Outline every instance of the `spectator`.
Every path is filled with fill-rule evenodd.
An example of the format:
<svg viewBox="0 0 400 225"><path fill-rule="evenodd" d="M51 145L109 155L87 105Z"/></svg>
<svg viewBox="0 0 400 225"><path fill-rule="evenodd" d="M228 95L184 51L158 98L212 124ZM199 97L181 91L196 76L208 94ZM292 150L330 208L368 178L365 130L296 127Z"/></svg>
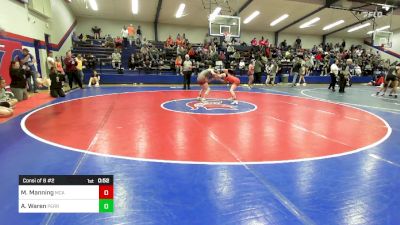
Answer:
<svg viewBox="0 0 400 225"><path fill-rule="evenodd" d="M277 64L275 59L273 59L270 64L269 67L269 73L267 75L266 83L264 84L269 85L271 83L272 86L275 86L275 81L276 75L279 69L279 68L278 64Z"/></svg>
<svg viewBox="0 0 400 225"><path fill-rule="evenodd" d="M0 75L0 106L8 108L15 108L13 107L17 104L18 100L14 98L14 96L11 92L7 92L5 88L6 88L6 82L4 78Z"/></svg>
<svg viewBox="0 0 400 225"><path fill-rule="evenodd" d="M97 27L97 25L93 27L92 30L92 31L94 35L94 39L100 39L101 28Z"/></svg>
<svg viewBox="0 0 400 225"><path fill-rule="evenodd" d="M48 52L47 54L48 56L46 60L47 64L47 73L49 76L52 67L56 67L55 64L55 59L53 57L53 52L49 51Z"/></svg>
<svg viewBox="0 0 400 225"><path fill-rule="evenodd" d="M129 70L134 70L136 68L135 61L135 54L132 53L130 57L128 62L128 66Z"/></svg>
<svg viewBox="0 0 400 225"><path fill-rule="evenodd" d="M298 36L295 42L295 47L294 45L295 49L301 49L302 47L301 40L299 36Z"/></svg>
<svg viewBox="0 0 400 225"><path fill-rule="evenodd" d="M166 41L164 46L167 48L172 48L174 45L174 41L171 36L170 34Z"/></svg>
<svg viewBox="0 0 400 225"><path fill-rule="evenodd" d="M119 69L121 65L121 55L118 50L119 49L115 49L113 53L112 54L111 59L112 57L112 65L113 69Z"/></svg>
<svg viewBox="0 0 400 225"><path fill-rule="evenodd" d="M115 44L113 39L110 34L108 34L105 39L105 44L103 45L107 48L115 48Z"/></svg>
<svg viewBox="0 0 400 225"><path fill-rule="evenodd" d="M27 78L29 90L29 92L37 93L37 85L36 81L38 73L35 66L36 61L34 57L29 51L27 48L24 48L23 51L23 55L21 60L20 58L20 63L24 66L25 70L29 71L29 75Z"/></svg>
<svg viewBox="0 0 400 225"><path fill-rule="evenodd" d="M81 39L77 37L76 33L74 31L71 36L72 44L75 48L78 44L79 43L81 42Z"/></svg>
<svg viewBox="0 0 400 225"><path fill-rule="evenodd" d="M251 42L251 46L255 47L258 46L258 43L256 38L254 37Z"/></svg>
<svg viewBox="0 0 400 225"><path fill-rule="evenodd" d="M51 81L50 90L50 96L52 96L54 98L61 97L65 97L65 94L63 88L63 83L65 80L65 75L58 72L55 67L52 67L50 73L49 77Z"/></svg>
<svg viewBox="0 0 400 225"><path fill-rule="evenodd" d="M123 43L123 39L119 36L117 36L117 37L114 42L115 42L115 47L118 48L122 48Z"/></svg>
<svg viewBox="0 0 400 225"><path fill-rule="evenodd" d="M58 73L65 74L64 72L62 63L60 57L55 57L55 66Z"/></svg>
<svg viewBox="0 0 400 225"><path fill-rule="evenodd" d="M336 65L340 62L338 60L334 60L336 61L330 66L330 75L331 81L329 86L328 89L332 89L333 92L335 92L335 88L337 79L338 77L339 71L339 67Z"/></svg>
<svg viewBox="0 0 400 225"><path fill-rule="evenodd" d="M264 67L264 65L262 63L260 58L258 57L255 62L254 67L254 83L259 84L263 83L262 82L262 71Z"/></svg>
<svg viewBox="0 0 400 225"><path fill-rule="evenodd" d="M263 36L262 36L260 40L259 41L259 46L266 48L264 47L266 47L266 43L267 43Z"/></svg>
<svg viewBox="0 0 400 225"><path fill-rule="evenodd" d="M95 87L99 87L100 77L101 76L97 73L96 69L95 71L94 69L90 79L89 80L88 87L92 87L90 86L95 85Z"/></svg>
<svg viewBox="0 0 400 225"><path fill-rule="evenodd" d="M145 71L149 71L151 69L152 65L151 59L150 59L149 55L145 55L145 59L143 61L143 68Z"/></svg>
<svg viewBox="0 0 400 225"><path fill-rule="evenodd" d="M72 89L73 83L73 81L77 82L80 88L83 89L82 83L78 73L77 66L77 61L75 57L73 56L71 51L67 51L66 56L66 57L64 60L64 62L66 70L65 71L68 77L69 85L70 89Z"/></svg>
<svg viewBox="0 0 400 225"><path fill-rule="evenodd" d="M180 55L179 54L176 58L175 63L176 75L180 75L182 72L182 59Z"/></svg>
<svg viewBox="0 0 400 225"><path fill-rule="evenodd" d="M30 73L25 70L21 68L19 62L17 61L12 61L10 67L10 71L9 71L11 78L11 83L10 85L12 92L17 100L20 101L28 99L28 93L26 88L27 84L26 73Z"/></svg>
<svg viewBox="0 0 400 225"><path fill-rule="evenodd" d="M291 68L291 73L293 77L292 84L291 88L292 86L293 88L296 84L298 76L300 72L301 66L301 60L296 56L294 60L292 70Z"/></svg>
<svg viewBox="0 0 400 225"><path fill-rule="evenodd" d="M129 32L126 26L124 26L121 31L121 35L123 39L123 47L126 48L127 48L129 42L128 40L129 36Z"/></svg>
<svg viewBox="0 0 400 225"><path fill-rule="evenodd" d="M285 39L282 43L281 41L280 47L282 50L286 50L287 48L287 43Z"/></svg>
<svg viewBox="0 0 400 225"><path fill-rule="evenodd" d="M133 25L134 24L130 24L127 28L129 37L129 45L132 46L132 43L135 39L136 31Z"/></svg>
<svg viewBox="0 0 400 225"><path fill-rule="evenodd" d="M77 68L79 77L81 80L83 84L84 77L83 68L83 62L86 61L82 56L83 55L79 54L78 55L76 59L77 63Z"/></svg>
<svg viewBox="0 0 400 225"><path fill-rule="evenodd" d="M141 27L142 26L138 25L137 32L137 40L139 40L139 44L141 45L142 37L142 32Z"/></svg>
<svg viewBox="0 0 400 225"><path fill-rule="evenodd" d="M193 64L190 60L190 56L189 55L185 55L185 61L183 63L183 69L182 67L184 79L183 84L183 88L184 90L189 89L190 91L191 77L193 66Z"/></svg>

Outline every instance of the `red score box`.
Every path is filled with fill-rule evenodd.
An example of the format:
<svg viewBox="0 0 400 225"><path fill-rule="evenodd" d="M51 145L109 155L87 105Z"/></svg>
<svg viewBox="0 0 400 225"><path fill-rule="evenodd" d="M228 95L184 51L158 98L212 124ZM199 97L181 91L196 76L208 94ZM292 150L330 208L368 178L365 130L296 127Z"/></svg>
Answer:
<svg viewBox="0 0 400 225"><path fill-rule="evenodd" d="M113 185L100 185L99 188L99 199L113 199L114 194L113 191Z"/></svg>

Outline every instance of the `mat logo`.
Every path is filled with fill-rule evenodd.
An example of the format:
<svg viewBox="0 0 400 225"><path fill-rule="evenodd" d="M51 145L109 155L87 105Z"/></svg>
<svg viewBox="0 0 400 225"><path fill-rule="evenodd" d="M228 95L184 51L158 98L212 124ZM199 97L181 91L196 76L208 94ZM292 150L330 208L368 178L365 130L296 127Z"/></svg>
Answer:
<svg viewBox="0 0 400 225"><path fill-rule="evenodd" d="M235 106L228 104L224 104L223 101L210 101L202 102L196 101L193 101L186 103L186 106L190 108L192 110L197 110L201 108L203 108L207 110L225 109L228 110L237 110L239 109Z"/></svg>
<svg viewBox="0 0 400 225"><path fill-rule="evenodd" d="M166 110L176 112L192 114L215 115L223 115L238 114L250 112L256 110L257 106L251 103L243 101L238 101L238 105L232 105L232 100L218 99L207 99L206 101L202 102L192 98L190 99L180 99L168 101L161 104L161 107Z"/></svg>

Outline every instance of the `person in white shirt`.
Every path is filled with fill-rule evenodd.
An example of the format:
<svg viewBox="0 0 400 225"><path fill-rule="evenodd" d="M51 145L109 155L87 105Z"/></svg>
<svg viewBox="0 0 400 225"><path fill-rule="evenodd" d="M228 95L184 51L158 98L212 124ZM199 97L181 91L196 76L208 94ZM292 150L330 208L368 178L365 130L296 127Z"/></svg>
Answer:
<svg viewBox="0 0 400 225"><path fill-rule="evenodd" d="M129 42L128 43L129 34L128 30L126 26L125 25L121 31L121 35L123 39L123 44L125 49L127 47Z"/></svg>
<svg viewBox="0 0 400 225"><path fill-rule="evenodd" d="M193 65L188 54L185 55L185 60L182 67L184 79L184 84L183 89L185 90L189 89L190 91L191 78Z"/></svg>
<svg viewBox="0 0 400 225"><path fill-rule="evenodd" d="M337 79L339 72L339 67L336 65L340 62L338 60L334 60L336 61L330 66L330 72L331 82L328 88L329 89L333 88L332 89L332 91L335 92L335 87Z"/></svg>
<svg viewBox="0 0 400 225"><path fill-rule="evenodd" d="M56 67L55 64L55 59L53 58L53 54L50 50L48 53L47 61L46 59L47 65L47 75L49 75L52 67Z"/></svg>

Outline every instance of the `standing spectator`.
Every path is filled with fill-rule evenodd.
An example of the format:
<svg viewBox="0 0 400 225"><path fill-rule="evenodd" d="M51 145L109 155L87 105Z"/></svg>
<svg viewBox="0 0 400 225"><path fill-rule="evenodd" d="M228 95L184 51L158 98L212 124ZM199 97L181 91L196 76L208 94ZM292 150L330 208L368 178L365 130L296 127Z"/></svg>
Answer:
<svg viewBox="0 0 400 225"><path fill-rule="evenodd" d="M292 86L293 88L296 84L297 80L301 67L301 60L296 56L294 60L293 66L291 70L291 74L293 75Z"/></svg>
<svg viewBox="0 0 400 225"><path fill-rule="evenodd" d="M28 93L26 88L27 82L26 75L27 71L26 71L20 67L20 65L18 61L12 61L10 67L10 71L9 71L11 78L11 85L10 83L11 90L17 100L20 101L28 99Z"/></svg>
<svg viewBox="0 0 400 225"><path fill-rule="evenodd" d="M278 64L277 64L275 59L274 58L271 62L270 66L269 67L269 72L268 76L266 80L266 85L269 85L270 81L272 86L275 86L275 81L276 75L279 69L279 68Z"/></svg>
<svg viewBox="0 0 400 225"><path fill-rule="evenodd" d="M83 62L86 60L80 55L82 54L78 54L77 59L76 57L77 64L77 68L79 77L81 80L83 84L84 77L83 68Z"/></svg>
<svg viewBox="0 0 400 225"><path fill-rule="evenodd" d="M262 82L262 71L264 67L264 66L261 61L260 57L257 57L257 58L254 65L254 72L255 76L254 83L259 84L263 83Z"/></svg>
<svg viewBox="0 0 400 225"><path fill-rule="evenodd" d="M37 71L35 65L36 61L34 57L29 51L27 48L24 48L23 51L23 55L22 59L20 59L21 64L29 71L30 75L27 77L28 81L29 92L37 93L37 85L36 81L38 72Z"/></svg>
<svg viewBox="0 0 400 225"><path fill-rule="evenodd" d="M187 55L185 55L185 61L183 63L183 69L184 83L183 88L184 90L189 89L190 91L191 77L193 66L192 62L190 61L190 57L187 53Z"/></svg>
<svg viewBox="0 0 400 225"><path fill-rule="evenodd" d="M124 26L121 31L121 35L123 39L123 44L124 48L127 48L129 42L128 41L129 36L129 32L126 26Z"/></svg>
<svg viewBox="0 0 400 225"><path fill-rule="evenodd" d="M113 69L117 69L120 68L121 62L121 55L118 50L119 49L115 49L113 53L112 54L111 59L112 57L112 65Z"/></svg>
<svg viewBox="0 0 400 225"><path fill-rule="evenodd" d="M73 32L71 36L72 44L73 47L76 47L78 43L79 43L83 40L79 38L78 38L75 32Z"/></svg>
<svg viewBox="0 0 400 225"><path fill-rule="evenodd" d="M64 72L62 63L60 57L56 57L55 60L55 66L58 73L65 74L65 72Z"/></svg>
<svg viewBox="0 0 400 225"><path fill-rule="evenodd" d="M69 49L66 54L66 58L64 59L65 69L66 75L67 73L70 89L72 89L73 81L75 80L78 84L81 89L83 89L82 83L80 78L79 77L77 67L77 61L75 57L73 57L71 52Z"/></svg>
<svg viewBox="0 0 400 225"><path fill-rule="evenodd" d="M295 49L301 49L302 47L301 40L299 36L298 36L295 42Z"/></svg>
<svg viewBox="0 0 400 225"><path fill-rule="evenodd" d="M254 80L254 69L255 61L253 60L252 59L248 67L248 87L251 88L252 88ZM239 67L240 69L240 64Z"/></svg>
<svg viewBox="0 0 400 225"><path fill-rule="evenodd" d="M178 55L175 61L175 63L176 75L180 75L182 72L182 59L180 55Z"/></svg>
<svg viewBox="0 0 400 225"><path fill-rule="evenodd" d="M127 27L129 39L129 45L132 46L132 41L136 40L135 39L136 30L135 29L133 25L131 24Z"/></svg>
<svg viewBox="0 0 400 225"><path fill-rule="evenodd" d="M304 61L303 62L302 60L301 65L299 72L300 77L299 80L298 85L302 84L300 83L303 82L303 86L306 86L305 76L306 72L306 65Z"/></svg>
<svg viewBox="0 0 400 225"><path fill-rule="evenodd" d="M350 74L350 69L352 65L352 59L348 59L345 64L344 69L340 74L339 72L339 93L345 93L345 89L348 78L349 80Z"/></svg>
<svg viewBox="0 0 400 225"><path fill-rule="evenodd" d="M263 48L264 47L266 47L266 43L267 43L263 36L262 36L260 40L259 41L259 46Z"/></svg>
<svg viewBox="0 0 400 225"><path fill-rule="evenodd" d="M49 51L48 52L47 54L48 56L46 60L47 64L47 74L49 75L51 71L51 68L54 67L55 67L55 59L53 57L53 52Z"/></svg>
<svg viewBox="0 0 400 225"><path fill-rule="evenodd" d="M65 97L65 94L63 90L63 83L65 80L65 75L62 74L57 71L55 67L52 67L50 73L49 77L51 81L50 90L50 95L54 98L61 97Z"/></svg>
<svg viewBox="0 0 400 225"><path fill-rule="evenodd" d="M332 87L332 91L335 92L336 81L339 73L339 67L336 65L339 63L338 60L334 60L336 61L330 66L330 75L331 81L329 86L328 89L331 89Z"/></svg>
<svg viewBox="0 0 400 225"><path fill-rule="evenodd" d="M97 27L97 25L93 27L92 30L92 31L94 35L94 39L100 39L101 28Z"/></svg>
<svg viewBox="0 0 400 225"><path fill-rule="evenodd" d="M141 45L142 39L142 32L141 27L139 24L136 33L137 31L137 40L139 41L139 45Z"/></svg>

